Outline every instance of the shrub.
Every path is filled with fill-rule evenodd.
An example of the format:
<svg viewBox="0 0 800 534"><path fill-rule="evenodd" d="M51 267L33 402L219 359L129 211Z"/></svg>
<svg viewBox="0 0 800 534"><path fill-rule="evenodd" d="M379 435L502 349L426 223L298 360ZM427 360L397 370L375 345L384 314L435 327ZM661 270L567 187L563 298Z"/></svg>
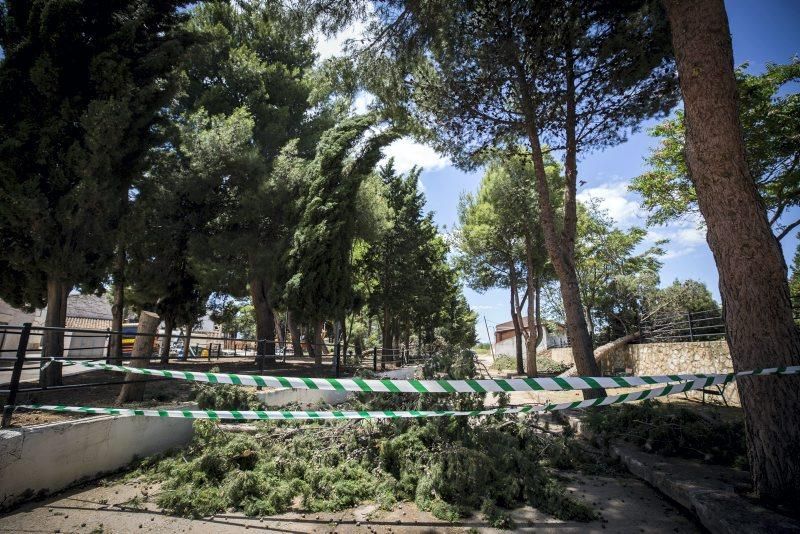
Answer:
<svg viewBox="0 0 800 534"><path fill-rule="evenodd" d="M627 404L587 413L586 422L589 429L596 433L599 439L607 443L610 439L623 439L635 444L648 451L666 456L676 456L718 464L747 468L743 420L729 422L714 418L705 418L686 408L650 400L635 404Z"/></svg>

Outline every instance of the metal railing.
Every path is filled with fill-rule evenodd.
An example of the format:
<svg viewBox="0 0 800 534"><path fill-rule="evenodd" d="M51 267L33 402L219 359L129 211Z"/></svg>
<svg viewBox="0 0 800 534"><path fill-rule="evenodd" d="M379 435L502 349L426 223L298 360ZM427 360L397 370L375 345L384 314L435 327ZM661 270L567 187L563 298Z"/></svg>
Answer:
<svg viewBox="0 0 800 534"><path fill-rule="evenodd" d="M724 339L726 331L721 309L673 314L658 314L642 321L640 331L639 343L699 341L708 341Z"/></svg>
<svg viewBox="0 0 800 534"><path fill-rule="evenodd" d="M152 362L154 367L162 366L172 360L179 362L207 363L227 359L253 358L254 369L243 374L264 374L267 365L274 365L280 359L285 363L321 362L335 377L358 372L361 368L377 372L391 366L398 367L425 362L430 356L415 355L405 347L397 348L374 347L362 350L357 354L355 350L344 351L342 342L316 344L302 341L303 355L295 354L290 340L235 339L192 334L147 333L36 326L27 323L23 325L0 325L0 337L3 341L0 351L0 372L12 371L8 381L0 379L0 397L5 397L1 427L8 427L19 394L36 393L52 393L63 390L170 380L166 378L130 378L95 381L51 385L39 380L43 369L50 365L61 365L62 360L83 361L102 361L113 364L130 364L137 367L145 367ZM124 354L120 360L112 352L112 335L126 338L155 337L150 355L142 357ZM46 347L38 347L35 338L44 336L47 332L61 332L70 341L60 355L46 355ZM159 344L165 342L169 337L171 345L167 362L161 360ZM182 344L194 342L195 350L189 350L185 359ZM39 371L36 376L23 380L23 371ZM75 344L75 339L92 340ZM27 385L36 380L38 385ZM315 368L314 374L319 374L319 368Z"/></svg>

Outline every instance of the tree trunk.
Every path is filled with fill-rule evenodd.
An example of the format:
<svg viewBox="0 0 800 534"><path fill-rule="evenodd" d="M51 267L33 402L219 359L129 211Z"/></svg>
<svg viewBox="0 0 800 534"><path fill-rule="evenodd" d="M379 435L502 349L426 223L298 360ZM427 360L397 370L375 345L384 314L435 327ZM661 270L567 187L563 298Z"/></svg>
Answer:
<svg viewBox="0 0 800 534"><path fill-rule="evenodd" d="M182 350L182 358L184 361L188 359L190 352L191 338L193 326L191 323L186 325L186 333Z"/></svg>
<svg viewBox="0 0 800 534"><path fill-rule="evenodd" d="M318 321L314 324L313 331L314 329L313 343L315 363L317 365L322 365L322 361L323 355L327 353L327 348L324 343L323 335L322 334L324 326L324 321Z"/></svg>
<svg viewBox="0 0 800 534"><path fill-rule="evenodd" d="M47 309L45 321L45 327L65 328L67 299L70 289L68 285L61 280L49 276L47 283ZM45 331L42 336L42 357L47 358L51 357L64 358L64 331ZM41 362L41 367L39 381L41 387L57 386L62 384L62 363L47 360Z"/></svg>
<svg viewBox="0 0 800 534"><path fill-rule="evenodd" d="M135 339L130 366L132 367L143 368L147 367L149 362L148 357L152 355L153 351L155 336L160 320L159 315L144 310L140 315L137 330L137 334L151 334L149 335L137 335ZM120 404L127 402L140 402L144 399L145 383L139 382L124 384L117 399L117 403ZM144 375L129 373L125 373L125 381L138 381L144 379Z"/></svg>
<svg viewBox="0 0 800 534"><path fill-rule="evenodd" d="M275 337L280 347L284 346L286 341L285 339L284 330L281 325L279 314L275 309L272 309L272 313L273 317L275 332Z"/></svg>
<svg viewBox="0 0 800 534"><path fill-rule="evenodd" d="M729 26L723 0L697 0L693 2L666 0L664 4L668 14L684 102L686 125L686 158L690 177L696 189L699 207L707 226L707 239L717 266L729 347L735 371L766 367L800 365L800 334L793 320L787 281L787 268L778 242L771 231L765 210L747 166L738 109ZM800 500L800 377L746 377L737 381L746 423L746 436L754 486L760 497L798 504Z"/></svg>
<svg viewBox="0 0 800 534"><path fill-rule="evenodd" d="M565 171L567 175L565 194L564 232L559 232L553 203L551 198L539 134L539 129L531 87L525 74L524 65L520 62L517 66L516 81L525 121L526 131L531 148L531 155L534 168L535 185L545 246L560 283L560 289L565 310L566 324L576 368L581 375L590 375L595 376L599 374L598 366L593 353L591 340L584 317L574 259L574 246L577 218L575 196L575 184L576 176L573 158L576 157L576 146L574 142L574 125L569 122L574 119L574 110L567 109L567 156L565 160ZM585 399L596 398L605 394L603 388L583 391ZM574 105L574 94L571 102L567 99L568 108Z"/></svg>
<svg viewBox="0 0 800 534"><path fill-rule="evenodd" d="M295 357L303 357L304 353L302 347L300 330L293 319L290 310L287 314L287 318L288 328L291 335L293 350Z"/></svg>
<svg viewBox="0 0 800 534"><path fill-rule="evenodd" d="M514 327L515 343L515 350L517 374L524 374L524 366L521 328L522 330L521 318L518 316L516 276L516 270L512 262L509 267L510 293L510 299L512 322Z"/></svg>
<svg viewBox="0 0 800 534"><path fill-rule="evenodd" d="M527 317L528 315L528 328L529 334L526 339L526 372L528 377L536 377L538 373L536 359L537 347L540 337L541 322L539 313L540 295L539 279L536 275L536 262L534 257L533 240L530 234L526 232L525 241L527 272L526 280L528 296Z"/></svg>
<svg viewBox="0 0 800 534"><path fill-rule="evenodd" d="M252 303L254 308L255 314L257 349L255 360L255 364L260 364L262 359L268 362L274 363L275 359L275 326L273 312L270 301L267 283L263 278L255 277L249 281Z"/></svg>
<svg viewBox="0 0 800 534"><path fill-rule="evenodd" d="M382 341L382 371L386 361L390 361L391 355L392 338L391 325L392 323L388 307L384 307L383 314Z"/></svg>
<svg viewBox="0 0 800 534"><path fill-rule="evenodd" d="M126 260L125 250L119 246L114 261L113 271L113 294L112 317L112 331L121 332L123 326L124 302L124 275ZM119 334L112 334L110 340L110 363L119 365L122 364L123 356L122 340L123 336L120 332Z"/></svg>
<svg viewBox="0 0 800 534"><path fill-rule="evenodd" d="M172 330L175 328L175 320L173 315L165 315L165 330L164 335L161 339L160 362L165 364L169 362L170 351Z"/></svg>

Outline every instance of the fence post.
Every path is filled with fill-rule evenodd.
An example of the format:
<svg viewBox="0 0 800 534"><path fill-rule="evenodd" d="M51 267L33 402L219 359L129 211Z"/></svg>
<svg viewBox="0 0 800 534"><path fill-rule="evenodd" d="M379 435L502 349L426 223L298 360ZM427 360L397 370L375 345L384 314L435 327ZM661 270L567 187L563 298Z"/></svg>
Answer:
<svg viewBox="0 0 800 534"><path fill-rule="evenodd" d="M690 341L694 341L693 325L692 320L692 313L691 311L687 313L688 320L689 332Z"/></svg>
<svg viewBox="0 0 800 534"><path fill-rule="evenodd" d="M9 386L9 392L6 404L3 409L2 421L0 425L3 428L7 428L10 424L11 418L14 410L22 369L26 355L28 342L31 328L31 323L24 323L20 336L15 361Z"/></svg>
<svg viewBox="0 0 800 534"><path fill-rule="evenodd" d="M334 347L334 366L335 376L337 379L340 375L340 344L337 340Z"/></svg>
<svg viewBox="0 0 800 534"><path fill-rule="evenodd" d="M373 347L373 371L376 372L377 372L377 347Z"/></svg>

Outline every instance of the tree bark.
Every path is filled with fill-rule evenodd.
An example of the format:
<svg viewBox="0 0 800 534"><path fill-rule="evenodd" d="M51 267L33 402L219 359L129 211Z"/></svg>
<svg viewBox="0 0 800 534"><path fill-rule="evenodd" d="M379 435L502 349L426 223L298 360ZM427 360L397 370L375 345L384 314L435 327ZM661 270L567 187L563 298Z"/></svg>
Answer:
<svg viewBox="0 0 800 534"><path fill-rule="evenodd" d="M324 354L327 354L327 348L324 343L322 333L324 325L324 321L317 321L314 325L313 330L314 328L313 345L314 349L315 365L322 365L322 358Z"/></svg>
<svg viewBox="0 0 800 534"><path fill-rule="evenodd" d="M764 208L746 164L743 138L739 117L731 40L726 11L722 0L665 1L684 102L686 125L686 163L697 194L698 204L707 226L707 239L717 266L729 347L734 369L739 371L763 367L800 365L800 333L793 321L787 279L787 268L778 242L771 231ZM737 381L745 418L749 460L754 487L762 498L800 504L800 380L797 376L746 377Z"/></svg>
<svg viewBox="0 0 800 534"><path fill-rule="evenodd" d="M300 330L293 319L290 310L287 314L287 319L288 327L291 337L294 355L296 357L303 357L304 353L302 347Z"/></svg>
<svg viewBox="0 0 800 534"><path fill-rule="evenodd" d="M392 323L390 314L388 307L384 307L383 314L382 341L382 371L386 361L390 361L392 346L392 331L391 327Z"/></svg>
<svg viewBox="0 0 800 534"><path fill-rule="evenodd" d="M143 368L147 367L149 362L148 357L152 355L153 351L155 336L160 320L159 315L144 310L140 315L137 330L137 334L149 334L147 335L137 335L135 339L130 366L132 367ZM118 404L129 402L141 402L144 396L145 386L145 382L136 382L123 385L117 400ZM125 381L138 381L144 379L143 375L131 373L125 373Z"/></svg>
<svg viewBox="0 0 800 534"><path fill-rule="evenodd" d="M57 278L49 277L47 283L47 310L45 320L45 327L64 328L66 320L66 309L68 296L70 289L69 285ZM64 331L45 331L42 336L42 357L47 358L51 357L64 358ZM62 363L48 360L41 362L41 367L39 381L41 387L57 386L62 384Z"/></svg>
<svg viewBox="0 0 800 534"><path fill-rule="evenodd" d="M522 341L522 335L521 331L523 327L521 318L518 314L518 306L517 302L518 298L516 279L517 275L515 267L512 260L509 264L510 305L511 309L512 322L514 327L515 343L515 353L517 372L520 375L524 373L524 365Z"/></svg>
<svg viewBox="0 0 800 534"><path fill-rule="evenodd" d="M269 362L274 363L275 359L275 327L273 311L271 305L268 286L266 280L259 277L255 277L250 280L250 289L252 301L255 313L257 348L255 363L259 364L262 358Z"/></svg>
<svg viewBox="0 0 800 534"><path fill-rule="evenodd" d="M119 246L114 261L113 272L113 293L112 316L112 331L121 332L122 331L124 316L124 275L126 260L125 250ZM120 334L112 334L110 338L110 363L120 365L122 364L123 357L122 340L123 336Z"/></svg>
<svg viewBox="0 0 800 534"><path fill-rule="evenodd" d="M186 334L184 340L182 351L182 359L187 360L189 356L190 352L191 337L192 333L193 325L190 323L186 325Z"/></svg>
<svg viewBox="0 0 800 534"><path fill-rule="evenodd" d="M165 364L169 362L170 350L172 331L175 326L175 320L173 315L165 315L165 331L164 335L161 339L160 362Z"/></svg>
<svg viewBox="0 0 800 534"><path fill-rule="evenodd" d="M556 215L551 198L539 134L539 129L530 86L525 76L524 67L520 64L517 70L517 85L525 118L526 133L531 147L531 155L534 168L535 185L545 246L560 283L560 290L565 310L566 324L576 369L582 375L596 376L600 373L594 357L591 341L584 316L574 259L575 226L572 219L577 217L574 199L575 183L568 184L576 179L575 173L565 169L567 176L565 199L564 232L559 232L556 222ZM597 398L606 394L602 388L583 391L585 399ZM564 166L571 165L571 160L568 156Z"/></svg>
<svg viewBox="0 0 800 534"><path fill-rule="evenodd" d="M526 281L528 293L528 335L526 339L526 372L528 377L536 377L538 374L537 364L536 360L538 343L541 338L541 321L539 309L540 303L540 284L539 279L536 275L533 240L530 234L526 232L525 241L527 272Z"/></svg>

